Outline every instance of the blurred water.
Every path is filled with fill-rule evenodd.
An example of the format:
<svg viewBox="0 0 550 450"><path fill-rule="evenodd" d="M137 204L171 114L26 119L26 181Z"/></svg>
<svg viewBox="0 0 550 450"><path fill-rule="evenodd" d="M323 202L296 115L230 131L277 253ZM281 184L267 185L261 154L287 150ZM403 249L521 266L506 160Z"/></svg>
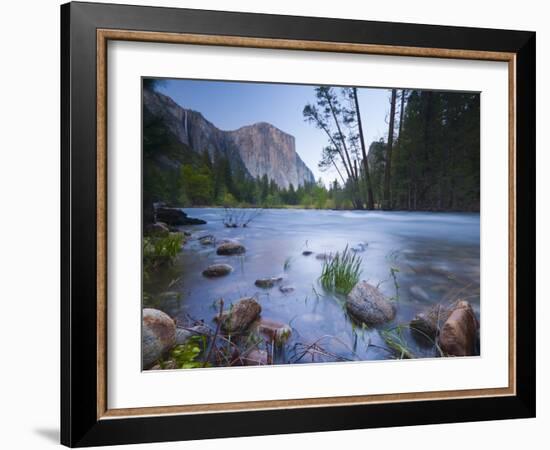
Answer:
<svg viewBox="0 0 550 450"><path fill-rule="evenodd" d="M161 307L182 322L189 317L214 325L213 318L216 313L215 302L222 297L226 305L246 296L255 296L262 305L262 317L290 324L294 332L284 352L277 354L277 361L283 363L293 356L296 344L309 344L320 338L323 349L353 360L364 360L393 358L376 328L362 329L353 325L343 307L343 298L325 292L318 282L323 263L315 254L341 251L348 245L357 249L362 259L361 278L376 286L388 297L397 297L397 314L394 321L381 327L388 328L409 321L418 312L437 302L450 302L459 298L469 300L479 318L479 242L480 230L479 214L462 213L392 212L293 210L265 210L246 228L224 228L222 221L225 210L213 208L194 208L185 210L190 216L207 220L207 225L180 227L193 233L173 267L164 269L146 283L145 290L154 296L165 291L178 291L182 300L178 302L164 302ZM229 238L241 242L246 248L246 254L239 256L217 256L214 246L202 246L197 238L211 233L219 240ZM267 291L254 286L255 279L283 275L282 285L291 285L296 290L287 294L280 292L277 286ZM214 263L228 263L235 269L229 276L209 280L201 275L204 268ZM409 330L404 329L404 337L418 357L434 356L434 349L411 338ZM397 289L389 271L396 268ZM331 361L330 357L317 356L319 361ZM311 256L302 256L304 250L314 251ZM312 362L310 357L299 362Z"/></svg>

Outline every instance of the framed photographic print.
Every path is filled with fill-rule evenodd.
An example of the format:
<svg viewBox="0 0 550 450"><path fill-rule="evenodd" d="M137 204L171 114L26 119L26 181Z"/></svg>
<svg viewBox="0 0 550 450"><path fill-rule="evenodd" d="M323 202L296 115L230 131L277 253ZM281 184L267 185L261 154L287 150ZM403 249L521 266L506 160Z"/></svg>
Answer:
<svg viewBox="0 0 550 450"><path fill-rule="evenodd" d="M62 99L62 443L69 447L530 417L535 415L535 172L535 33L529 32L70 2L61 8Z"/></svg>

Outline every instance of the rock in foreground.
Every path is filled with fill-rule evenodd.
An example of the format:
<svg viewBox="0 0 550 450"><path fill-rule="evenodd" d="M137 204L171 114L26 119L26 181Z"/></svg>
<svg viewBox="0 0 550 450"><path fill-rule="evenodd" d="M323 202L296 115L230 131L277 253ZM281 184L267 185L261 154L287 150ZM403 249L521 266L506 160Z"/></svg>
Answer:
<svg viewBox="0 0 550 450"><path fill-rule="evenodd" d="M382 294L380 290L364 281L358 282L346 298L346 308L349 314L357 320L369 325L375 325L384 323L392 320L395 316L395 305Z"/></svg>
<svg viewBox="0 0 550 450"><path fill-rule="evenodd" d="M211 278L214 277L219 277L224 276L228 274L233 270L232 266L231 266L227 264L214 264L209 266L202 272L203 276Z"/></svg>
<svg viewBox="0 0 550 450"><path fill-rule="evenodd" d="M143 368L147 369L157 361L169 350L175 345L176 339L176 325L172 318L160 310L151 308L144 308L142 318L142 340Z"/></svg>
<svg viewBox="0 0 550 450"><path fill-rule="evenodd" d="M221 317L217 316L215 319L221 321L221 326L222 330L228 333L241 333L247 330L250 325L258 318L261 312L261 307L257 300L251 297L243 298L237 301L229 310L222 313Z"/></svg>
<svg viewBox="0 0 550 450"><path fill-rule="evenodd" d="M217 255L236 255L245 253L246 249L243 245L237 242L233 241L228 241L221 244L217 249Z"/></svg>
<svg viewBox="0 0 550 450"><path fill-rule="evenodd" d="M475 346L477 337L478 321L468 301L458 301L444 325L439 336L439 345L441 349L445 354L453 356L472 356L475 351Z"/></svg>

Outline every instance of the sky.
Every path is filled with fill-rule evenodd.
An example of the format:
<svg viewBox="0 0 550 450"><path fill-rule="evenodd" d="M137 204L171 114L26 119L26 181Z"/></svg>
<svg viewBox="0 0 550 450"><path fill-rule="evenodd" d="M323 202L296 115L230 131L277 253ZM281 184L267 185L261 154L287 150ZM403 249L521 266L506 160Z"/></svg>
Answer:
<svg viewBox="0 0 550 450"><path fill-rule="evenodd" d="M315 103L314 86L264 83L169 79L164 81L157 89L162 93L166 94L182 107L200 112L208 120L221 130L232 130L259 122L267 122L295 137L296 151L313 173L316 179L321 178L326 185L338 177L334 169L322 172L318 167L322 148L328 145L327 136L312 124L306 123L301 112L307 103ZM389 101L390 93L389 89L369 88L359 88L358 92L364 136L367 148L371 142L387 135L388 128L387 121L390 106Z"/></svg>

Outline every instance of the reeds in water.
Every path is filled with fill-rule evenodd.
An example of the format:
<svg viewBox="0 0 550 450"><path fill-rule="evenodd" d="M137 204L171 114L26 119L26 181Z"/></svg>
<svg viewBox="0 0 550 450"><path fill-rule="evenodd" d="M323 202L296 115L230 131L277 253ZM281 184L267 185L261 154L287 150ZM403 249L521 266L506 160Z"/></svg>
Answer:
<svg viewBox="0 0 550 450"><path fill-rule="evenodd" d="M325 290L331 290L346 295L348 294L359 280L361 273L361 268L362 258L355 253L350 251L347 245L343 252L337 252L333 257L326 260L324 262L320 279L321 284Z"/></svg>

